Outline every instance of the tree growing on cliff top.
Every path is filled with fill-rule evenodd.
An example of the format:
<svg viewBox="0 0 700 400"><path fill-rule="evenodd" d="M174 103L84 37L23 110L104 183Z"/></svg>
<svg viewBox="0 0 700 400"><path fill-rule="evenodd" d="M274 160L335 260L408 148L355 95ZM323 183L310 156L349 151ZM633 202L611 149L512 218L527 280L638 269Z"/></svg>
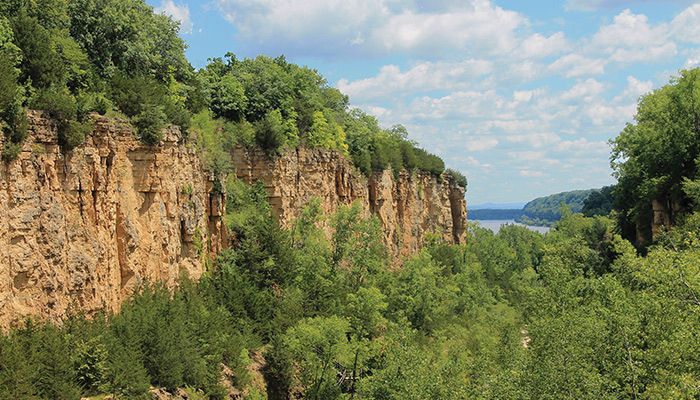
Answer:
<svg viewBox="0 0 700 400"><path fill-rule="evenodd" d="M629 225L636 225L642 233L650 229L652 200L657 200L667 210L672 221L676 220L675 212L688 208L690 200L683 189L684 179L695 180L700 172L696 161L700 155L700 111L697 106L700 102L700 68L682 72L667 85L643 97L638 104L636 122L628 124L616 139L611 141L613 148L611 164L618 181L615 191L616 207L620 212L621 224L627 228L628 237L633 238L635 229Z"/></svg>

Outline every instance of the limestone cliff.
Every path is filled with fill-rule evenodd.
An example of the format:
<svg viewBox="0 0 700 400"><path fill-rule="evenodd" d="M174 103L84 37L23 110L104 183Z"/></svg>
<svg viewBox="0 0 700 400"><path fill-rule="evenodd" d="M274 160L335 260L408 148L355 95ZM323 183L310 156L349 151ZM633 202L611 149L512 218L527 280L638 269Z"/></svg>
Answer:
<svg viewBox="0 0 700 400"><path fill-rule="evenodd" d="M29 112L30 133L17 160L0 164L0 329L29 316L59 320L72 311L117 310L123 300L144 282L162 282L172 288L183 272L196 279L204 272L207 255L215 255L225 244L223 195L213 190L213 181L194 149L182 143L179 129L168 128L160 145L152 147L141 145L128 121L93 116L94 128L84 144L67 153L58 146L56 126L41 112ZM453 242L464 241L466 214L464 190L444 177L439 178L423 173L394 175L390 170L366 178L343 156L335 152L300 148L272 160L260 152L238 148L232 154L238 177L250 182L262 180L267 188L275 215L283 226L289 226L310 199L320 197L325 212L332 213L341 205L358 201L381 221L386 243L395 261L419 249L428 233L435 233Z"/></svg>
<svg viewBox="0 0 700 400"><path fill-rule="evenodd" d="M452 242L459 243L464 242L466 223L466 205L464 189L456 185L447 177L437 177L421 172L413 173L401 172L396 179L392 171L387 170L373 174L368 180L340 153L325 150L300 148L272 159L260 151L253 151L238 147L232 152L237 177L248 182L261 181L266 187L273 210L281 225L288 226L311 199L315 197L320 198L324 213L333 213L341 204L350 204L356 201L360 202L366 210L379 217L384 233L384 240L392 256L399 259L420 249L428 233L435 233Z"/></svg>
<svg viewBox="0 0 700 400"><path fill-rule="evenodd" d="M204 251L217 251L222 242L220 194L210 192L211 184L195 151L179 144L179 131L175 128L167 129L163 144L153 147L143 146L135 137L132 127L125 121L94 117L95 128L84 144L68 153L62 152L58 145L55 125L40 113L30 112L30 134L18 159L0 166L0 327L31 315L59 319L71 310L117 309L123 299L145 280L174 285L182 271L197 279L202 273Z"/></svg>

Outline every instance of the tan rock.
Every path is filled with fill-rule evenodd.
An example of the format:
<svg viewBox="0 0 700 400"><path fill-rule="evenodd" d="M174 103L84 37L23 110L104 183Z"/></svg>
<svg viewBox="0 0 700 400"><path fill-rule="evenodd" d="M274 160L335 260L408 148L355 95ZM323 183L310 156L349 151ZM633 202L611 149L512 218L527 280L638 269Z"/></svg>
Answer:
<svg viewBox="0 0 700 400"><path fill-rule="evenodd" d="M180 142L179 129L169 127L160 146L142 146L128 121L94 116L95 129L82 145L65 154L57 144L56 125L40 112L29 112L30 133L17 160L0 164L0 329L29 317L47 318L56 321L75 311L118 310L122 301L145 282L160 282L174 288L183 272L197 280L203 272L205 255L216 255L227 243L222 218L225 213L223 195L213 191L213 178L204 168L195 151ZM463 190L444 177L435 177L425 173L400 173L396 179L390 170L375 174L367 179L344 157L337 152L299 148L272 160L260 152L237 148L232 154L238 177L249 182L261 180L267 189L274 214L283 226L289 226L313 197L321 198L323 211L328 214L335 212L340 205L358 202L381 220L385 242L395 262L419 249L429 232L454 242L465 241L466 207Z"/></svg>
<svg viewBox="0 0 700 400"><path fill-rule="evenodd" d="M335 212L340 205L360 202L366 210L379 217L384 233L384 240L395 262L421 248L428 233L434 233L451 242L460 243L464 241L466 222L466 202L463 189L444 176L438 178L428 173L419 172L415 173L401 172L396 180L391 170L376 173L368 179L355 168L350 161L337 152L318 149L300 149L289 151L278 157L270 158L262 152L239 147L233 150L234 164L238 178L250 183L262 181L267 190L274 214L282 225L288 227L296 218L307 203L314 197L321 199L321 207L326 214Z"/></svg>
<svg viewBox="0 0 700 400"><path fill-rule="evenodd" d="M173 287L183 271L196 279L202 274L204 266L193 239L200 234L201 243L211 243L211 252L221 249L224 235L221 229L222 202L219 194L211 193L211 182L198 157L189 149L177 143L181 134L177 128L167 128L164 142L154 147L147 147L140 144L128 122L95 116L95 130L83 145L66 154L58 147L55 124L38 112L29 112L30 134L18 159L0 166L0 326L5 326L30 316L59 320L72 311L116 310L124 299L145 281L158 281ZM210 205L213 199L218 199L213 213Z"/></svg>

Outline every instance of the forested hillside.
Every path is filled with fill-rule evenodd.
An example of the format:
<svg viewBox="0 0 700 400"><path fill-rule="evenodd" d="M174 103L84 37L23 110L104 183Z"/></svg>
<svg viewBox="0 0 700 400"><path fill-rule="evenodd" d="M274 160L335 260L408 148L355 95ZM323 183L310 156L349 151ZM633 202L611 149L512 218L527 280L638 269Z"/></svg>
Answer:
<svg viewBox="0 0 700 400"><path fill-rule="evenodd" d="M132 120L143 143L154 145L162 140L162 127L174 123L190 134L206 155L215 173L228 168L227 151L234 145L259 146L272 155L300 145L338 150L351 157L356 166L366 174L391 167L394 171L419 169L438 175L444 171L444 161L408 141L406 130L401 125L382 130L375 118L358 110L349 110L347 97L332 87L314 70L288 63L283 57L239 60L232 54L213 59L205 68L195 71L184 56L185 43L178 36L178 25L166 16L156 14L141 0L45 0L36 1L14 0L0 3L0 119L6 139L2 151L3 161L15 159L26 136L26 109L46 110L59 124L59 138L66 151L82 143L90 127L90 113L126 116ZM450 171L461 185L466 186L466 179L456 171Z"/></svg>
<svg viewBox="0 0 700 400"><path fill-rule="evenodd" d="M559 193L535 199L529 202L524 206L523 211L524 215L518 221L528 224L541 225L550 225L561 218L562 207L568 207L571 211L577 213L582 211L586 199L596 190L591 189L589 190L579 190Z"/></svg>
<svg viewBox="0 0 700 400"><path fill-rule="evenodd" d="M334 215L322 215L318 201L311 201L288 230L275 223L263 183L246 184L234 178L219 182L226 202L225 222L233 243L215 259L205 259L210 268L197 283L182 275L179 287L171 291L149 281L117 312L74 316L59 325L29 320L0 335L0 399L78 399L84 396L147 399L150 387L187 391L188 398L331 399L696 399L700 397L700 211L697 109L700 70L693 70L641 101L636 124L628 126L615 142L615 164L620 182L614 193L620 211L614 219L567 212L546 236L518 226L505 226L498 234L470 225L465 244L452 245L433 237L423 249L396 266L388 265L377 218L362 213L358 205L342 207ZM271 157L299 145L330 148L347 154L364 174L376 169L418 169L438 174L445 169L441 160L408 142L404 128L380 129L375 117L348 109L348 99L312 70L265 56L243 61L230 54L196 72L186 61L175 23L152 12L141 0L13 0L0 3L0 102L5 138L3 162L12 162L25 136L25 108L45 109L60 123L64 152L81 143L92 112L130 117L144 143L157 145L164 123L180 124L214 173L230 169L229 149L235 145L263 147ZM624 236L628 225L642 219L660 193L680 201L672 226L661 232L642 254ZM536 203L530 208L548 213L561 198ZM452 173L464 187L465 178Z"/></svg>

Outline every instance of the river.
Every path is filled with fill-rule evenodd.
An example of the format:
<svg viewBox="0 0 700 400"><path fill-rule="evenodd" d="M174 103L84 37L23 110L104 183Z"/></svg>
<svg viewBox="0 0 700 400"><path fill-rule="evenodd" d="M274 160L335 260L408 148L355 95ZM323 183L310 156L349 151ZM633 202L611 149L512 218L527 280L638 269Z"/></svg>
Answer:
<svg viewBox="0 0 700 400"><path fill-rule="evenodd" d="M501 227L508 224L512 224L526 227L531 230L541 233L546 233L550 231L550 227L542 226L531 226L518 223L511 219L512 220L478 220L472 221L479 223L482 227L487 228L491 230L495 233L499 231Z"/></svg>

